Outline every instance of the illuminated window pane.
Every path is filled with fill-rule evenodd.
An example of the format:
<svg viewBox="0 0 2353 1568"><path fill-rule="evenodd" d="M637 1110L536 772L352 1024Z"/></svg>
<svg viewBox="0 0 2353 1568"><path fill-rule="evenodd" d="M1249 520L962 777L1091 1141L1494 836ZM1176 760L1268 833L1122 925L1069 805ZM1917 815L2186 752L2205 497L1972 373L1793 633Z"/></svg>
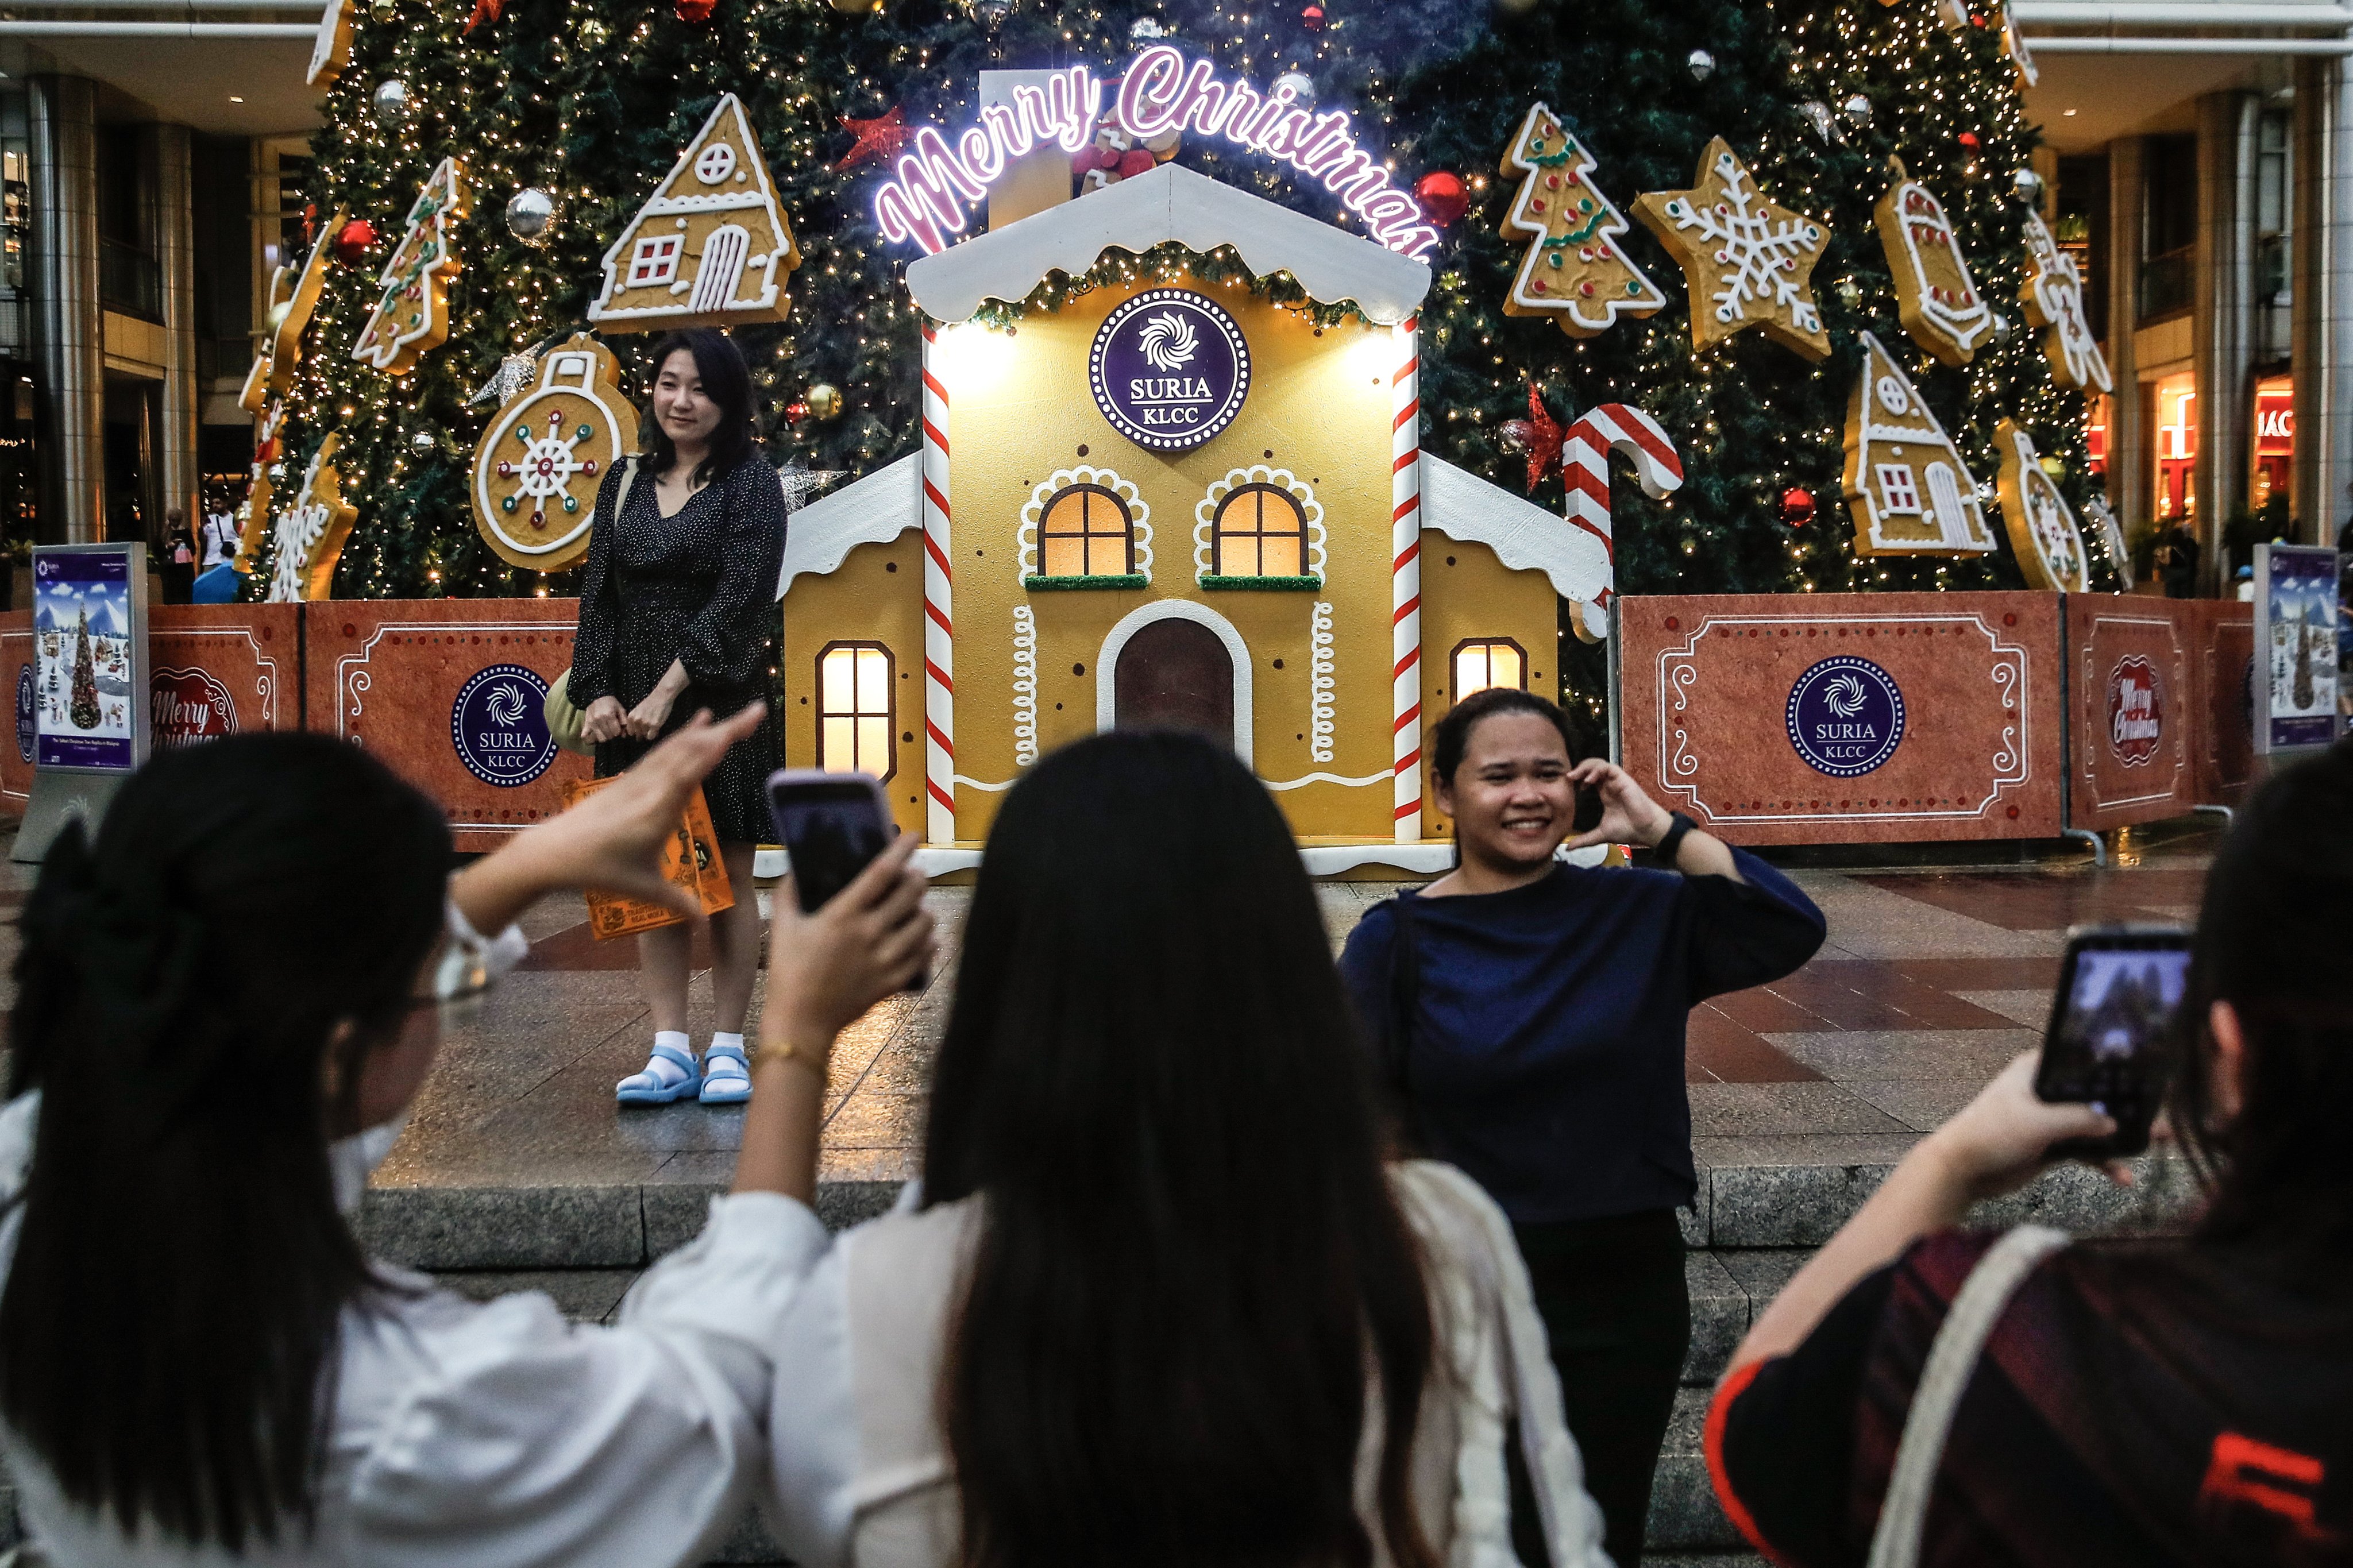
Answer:
<svg viewBox="0 0 2353 1568"><path fill-rule="evenodd" d="M888 656L879 649L858 649L858 710L860 715L881 714L887 716L890 703Z"/></svg>
<svg viewBox="0 0 2353 1568"><path fill-rule="evenodd" d="M1040 521L1041 574L1050 576L1116 575L1130 572L1132 517L1123 499L1097 485L1076 485L1057 493L1045 509Z"/></svg>
<svg viewBox="0 0 2353 1568"><path fill-rule="evenodd" d="M886 765L891 748L890 722L888 719L862 718L857 721L859 765L867 772L877 772Z"/></svg>
<svg viewBox="0 0 2353 1568"><path fill-rule="evenodd" d="M819 710L817 727L818 763L825 771L841 773L862 771L888 780L895 770L892 731L894 672L890 651L876 644L839 644L824 649L818 659Z"/></svg>
<svg viewBox="0 0 2353 1568"><path fill-rule="evenodd" d="M1224 576L1302 576L1306 574L1305 514L1297 499L1287 490L1269 485L1246 485L1234 491L1220 504L1215 521L1213 571Z"/></svg>
<svg viewBox="0 0 2353 1568"><path fill-rule="evenodd" d="M1507 640L1464 642L1455 649L1451 659L1453 697L1457 700L1493 686L1525 689L1525 658L1520 647Z"/></svg>
<svg viewBox="0 0 2353 1568"><path fill-rule="evenodd" d="M821 663L821 705L827 712L854 712L856 707L854 677L856 650L849 647L839 647L828 651Z"/></svg>
<svg viewBox="0 0 2353 1568"><path fill-rule="evenodd" d="M1303 541L1297 537L1271 536L1263 539L1260 545L1261 558L1259 574L1270 576L1302 576L1306 572L1303 557Z"/></svg>
<svg viewBox="0 0 2353 1568"><path fill-rule="evenodd" d="M857 722L854 719L828 717L822 721L821 752L824 768L828 772L847 773L859 771L855 741Z"/></svg>

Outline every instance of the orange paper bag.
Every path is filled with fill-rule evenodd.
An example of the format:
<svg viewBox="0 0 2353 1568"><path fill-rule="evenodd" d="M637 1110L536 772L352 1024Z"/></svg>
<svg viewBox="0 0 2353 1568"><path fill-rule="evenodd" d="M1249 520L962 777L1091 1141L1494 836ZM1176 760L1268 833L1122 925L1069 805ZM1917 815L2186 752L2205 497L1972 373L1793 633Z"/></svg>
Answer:
<svg viewBox="0 0 2353 1568"><path fill-rule="evenodd" d="M688 803L681 820L662 848L661 872L672 884L696 893L705 916L732 907L734 899L704 795L699 785ZM606 940L683 922L684 917L670 909L634 898L590 889L586 895L592 937ZM565 791L567 807L617 781L612 778L567 784Z"/></svg>

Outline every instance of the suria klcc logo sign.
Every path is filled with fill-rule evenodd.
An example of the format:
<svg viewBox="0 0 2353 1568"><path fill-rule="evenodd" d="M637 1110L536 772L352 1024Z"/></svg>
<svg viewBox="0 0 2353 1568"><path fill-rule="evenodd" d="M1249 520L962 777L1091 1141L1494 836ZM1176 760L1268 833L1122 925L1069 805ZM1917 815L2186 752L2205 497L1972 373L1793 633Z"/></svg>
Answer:
<svg viewBox="0 0 2353 1568"><path fill-rule="evenodd" d="M1799 757L1818 772L1835 777L1852 777L1870 773L1885 763L1897 749L1905 730L1905 707L1900 689L1884 669L1867 659L1841 655L1818 662L1799 677L1787 701L1786 721L1789 740Z"/></svg>
<svg viewBox="0 0 2353 1568"><path fill-rule="evenodd" d="M1229 426L1239 414L1249 391L1250 369L1247 345L1237 321L1214 300L1187 289L1155 289L1141 293L1114 309L1097 331L1089 356L1090 383L1099 409L1113 426L1136 444L1158 450L1185 450L1201 444Z"/></svg>
<svg viewBox="0 0 2353 1568"><path fill-rule="evenodd" d="M1317 112L1284 82L1263 93L1246 83L1221 79L1208 60L1187 60L1178 49L1161 44L1140 53L1120 79L1113 112L1121 130L1142 141L1174 131L1259 152L1314 178L1359 216L1380 245L1411 257L1434 247L1440 237L1413 195L1397 187L1383 157L1357 142L1345 110ZM1017 86L1013 103L984 105L979 121L951 139L934 126L917 127L895 166L897 175L877 190L872 207L882 237L892 244L911 240L935 253L965 231L967 208L980 203L1009 163L1050 144L1074 154L1087 145L1102 115L1105 84L1082 65L1055 73L1042 87Z"/></svg>
<svg viewBox="0 0 2353 1568"><path fill-rule="evenodd" d="M2106 686L2110 745L2118 760L2126 766L2145 765L2156 756L2162 743L2164 721L2162 688L2156 669L2148 658L2135 655L2119 659L2112 670Z"/></svg>
<svg viewBox="0 0 2353 1568"><path fill-rule="evenodd" d="M515 787L533 782L553 763L556 746L543 717L548 685L532 669L510 664L496 664L479 670L462 687L451 709L452 744L463 765L484 782L501 787Z"/></svg>

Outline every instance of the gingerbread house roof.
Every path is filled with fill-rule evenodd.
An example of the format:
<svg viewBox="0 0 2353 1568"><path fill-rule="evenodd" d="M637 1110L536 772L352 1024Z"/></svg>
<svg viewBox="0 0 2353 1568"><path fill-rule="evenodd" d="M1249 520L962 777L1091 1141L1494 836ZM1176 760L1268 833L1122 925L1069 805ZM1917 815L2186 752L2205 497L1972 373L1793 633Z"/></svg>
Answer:
<svg viewBox="0 0 2353 1568"><path fill-rule="evenodd" d="M913 453L791 513L776 596L782 598L798 574L826 575L837 569L858 544L888 542L920 523L921 454Z"/></svg>
<svg viewBox="0 0 2353 1568"><path fill-rule="evenodd" d="M1172 241L1201 254L1230 246L1255 276L1287 272L1320 304L1352 302L1369 320L1384 326L1403 321L1416 310L1432 281L1427 263L1172 163L916 260L907 269L907 284L919 307L937 321L967 321L989 300L1023 300L1053 271L1083 275L1110 248L1139 254Z"/></svg>

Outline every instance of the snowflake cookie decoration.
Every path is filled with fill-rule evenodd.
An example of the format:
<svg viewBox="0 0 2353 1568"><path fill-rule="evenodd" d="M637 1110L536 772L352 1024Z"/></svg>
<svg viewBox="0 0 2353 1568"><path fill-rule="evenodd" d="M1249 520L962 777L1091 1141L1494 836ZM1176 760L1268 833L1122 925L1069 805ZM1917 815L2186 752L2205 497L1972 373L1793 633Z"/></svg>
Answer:
<svg viewBox="0 0 2353 1568"><path fill-rule="evenodd" d="M2007 530L2028 588L2082 594L2090 590L2087 552L2073 513L2052 477L2043 469L2031 437L2012 420L2003 419L1997 426L1995 440L2000 463L1999 495Z"/></svg>
<svg viewBox="0 0 2353 1568"><path fill-rule="evenodd" d="M1911 338L1943 363L1965 366L1994 329L1994 315L1970 272L1945 208L1933 193L1908 175L1900 159L1889 159L1890 187L1874 207L1874 221L1897 289L1899 318Z"/></svg>
<svg viewBox="0 0 2353 1568"><path fill-rule="evenodd" d="M537 386L507 403L481 437L475 458L472 491L477 527L487 543L508 563L546 573L563 570L576 563L588 550L596 498L603 477L638 444L636 411L620 392L616 359L594 337L581 332L542 357Z"/></svg>
<svg viewBox="0 0 2353 1568"><path fill-rule="evenodd" d="M2113 389L2112 376L2097 338L2092 332L2084 308L2082 275L2073 258L2061 249L2040 216L2030 211L2023 221L2028 252L2028 271L2020 297L2030 324L2044 330L2043 347L2055 381L2078 390L2105 394Z"/></svg>
<svg viewBox="0 0 2353 1568"><path fill-rule="evenodd" d="M423 354L445 342L448 330L448 279L461 269L453 244L453 225L469 213L470 198L462 165L454 157L443 160L428 177L406 216L404 237L380 274L381 296L353 349L353 359L387 374L401 374L412 368Z"/></svg>
<svg viewBox="0 0 2353 1568"><path fill-rule="evenodd" d="M1957 448L1897 362L1873 334L1859 333L1864 360L1851 399L1845 435L1844 493L1854 527L1854 547L1858 555L1984 553L1996 546L1974 479Z"/></svg>
<svg viewBox="0 0 2353 1568"><path fill-rule="evenodd" d="M336 566L358 512L341 494L339 471L332 460L340 444L340 432L330 432L313 456L291 508L279 515L275 531L275 557L268 601L280 604L329 599Z"/></svg>
<svg viewBox="0 0 2353 1568"><path fill-rule="evenodd" d="M1773 205L1755 187L1751 174L1724 139L1716 137L1703 153L1695 185L1690 190L1646 193L1636 201L1636 215L1677 258L1687 274L1694 348L1704 349L1752 327L1762 327L1774 340L1810 360L1826 359L1831 344L1810 289L1810 277L1829 237L1821 225Z"/></svg>
<svg viewBox="0 0 2353 1568"><path fill-rule="evenodd" d="M1574 337L1596 336L1622 316L1647 317L1665 306L1666 299L1622 250L1616 237L1627 232L1628 223L1591 178L1598 162L1542 101L1528 111L1501 163L1502 173L1525 176L1502 227L1506 237L1524 237L1529 246L1503 308L1506 315L1549 316L1563 331Z"/></svg>

